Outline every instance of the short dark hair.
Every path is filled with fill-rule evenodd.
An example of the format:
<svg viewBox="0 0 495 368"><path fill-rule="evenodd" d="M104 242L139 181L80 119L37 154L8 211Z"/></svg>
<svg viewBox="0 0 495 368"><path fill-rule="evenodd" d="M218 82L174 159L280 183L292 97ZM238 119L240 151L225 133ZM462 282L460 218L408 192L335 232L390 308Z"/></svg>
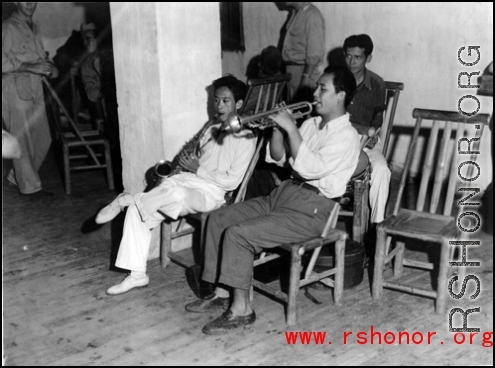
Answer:
<svg viewBox="0 0 495 368"><path fill-rule="evenodd" d="M371 55L374 47L373 43L370 37L366 34L361 34L359 35L353 35L345 39L343 47L345 52L347 48L351 48L355 47L364 48L364 52L366 56L367 56Z"/></svg>
<svg viewBox="0 0 495 368"><path fill-rule="evenodd" d="M278 48L274 46L269 46L262 50L260 57L260 61L259 66L262 71L268 76L274 75L279 72L284 74L285 65L281 54Z"/></svg>
<svg viewBox="0 0 495 368"><path fill-rule="evenodd" d="M344 103L346 109L354 97L356 90L356 81L354 76L350 70L346 67L334 66L330 66L324 69L324 74L328 74L333 75L333 85L337 93L343 91L344 91L346 95Z"/></svg>
<svg viewBox="0 0 495 368"><path fill-rule="evenodd" d="M244 100L246 96L248 88L246 84L238 79L234 76L230 74L227 74L222 77L213 81L213 86L215 91L221 87L227 87L231 91L234 96L235 102L240 100Z"/></svg>

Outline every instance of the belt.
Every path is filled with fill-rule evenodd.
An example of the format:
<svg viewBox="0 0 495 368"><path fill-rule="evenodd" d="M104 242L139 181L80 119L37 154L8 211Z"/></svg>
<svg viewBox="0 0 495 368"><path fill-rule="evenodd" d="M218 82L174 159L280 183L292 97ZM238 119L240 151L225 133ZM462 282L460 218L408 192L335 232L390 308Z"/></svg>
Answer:
<svg viewBox="0 0 495 368"><path fill-rule="evenodd" d="M294 185L301 187L307 190L309 190L319 195L322 195L318 188L305 182L298 179L293 178L292 181Z"/></svg>
<svg viewBox="0 0 495 368"><path fill-rule="evenodd" d="M320 192L318 188L305 182L298 179L292 178L292 183L295 185L311 191L319 195L324 197L324 195ZM329 198L337 203L341 203L342 199L341 195L340 197Z"/></svg>
<svg viewBox="0 0 495 368"><path fill-rule="evenodd" d="M286 61L284 62L286 66L305 66L305 64L302 64L291 61Z"/></svg>

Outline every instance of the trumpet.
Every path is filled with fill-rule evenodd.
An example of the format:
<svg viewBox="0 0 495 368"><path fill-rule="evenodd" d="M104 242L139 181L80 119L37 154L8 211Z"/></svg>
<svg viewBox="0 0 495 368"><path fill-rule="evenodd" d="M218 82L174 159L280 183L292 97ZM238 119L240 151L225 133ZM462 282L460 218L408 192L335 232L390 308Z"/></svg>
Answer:
<svg viewBox="0 0 495 368"><path fill-rule="evenodd" d="M292 110L294 119L298 119L311 113L316 102L300 102L294 104L270 110L256 114L239 116L238 114L234 113L229 114L228 119L228 125L233 132L238 132L245 127L252 128L264 129L278 125L272 120L268 116L279 111L290 109ZM306 108L306 111L294 111L303 109Z"/></svg>

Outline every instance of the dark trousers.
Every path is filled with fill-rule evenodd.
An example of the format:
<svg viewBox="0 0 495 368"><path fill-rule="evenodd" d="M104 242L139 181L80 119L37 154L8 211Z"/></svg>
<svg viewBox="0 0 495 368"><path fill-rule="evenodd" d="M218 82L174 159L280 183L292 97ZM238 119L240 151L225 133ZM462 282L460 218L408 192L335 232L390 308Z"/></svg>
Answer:
<svg viewBox="0 0 495 368"><path fill-rule="evenodd" d="M216 210L209 215L205 243L205 264L202 279L213 284L219 283L240 289L249 290L252 281L254 255L264 250L276 247L283 243L298 242L321 235L322 230L335 202L306 189L294 185L291 180L286 180L267 196L252 199Z"/></svg>

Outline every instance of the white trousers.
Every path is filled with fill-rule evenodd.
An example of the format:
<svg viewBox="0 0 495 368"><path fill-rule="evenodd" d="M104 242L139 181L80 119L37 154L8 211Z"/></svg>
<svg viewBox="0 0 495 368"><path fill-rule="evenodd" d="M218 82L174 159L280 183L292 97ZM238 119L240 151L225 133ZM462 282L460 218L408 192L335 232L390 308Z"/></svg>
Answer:
<svg viewBox="0 0 495 368"><path fill-rule="evenodd" d="M364 150L368 155L372 169L370 187L369 199L371 210L371 223L379 223L383 221L385 217L385 212L389 194L391 176L391 172L389 168L386 160L381 152L381 142L380 138L373 149L364 148Z"/></svg>
<svg viewBox="0 0 495 368"><path fill-rule="evenodd" d="M120 268L141 272L146 272L147 261L149 253L151 240L151 230L158 226L166 216L176 220L178 216L184 216L189 213L206 212L219 208L224 202L224 198L217 195L223 192L215 187L214 194L208 191L208 186L213 184L203 182L200 188L182 186L180 174L175 180L167 179L158 187L147 193L139 193L134 196L134 203L128 207L124 224L123 235L120 245L115 265ZM195 180L189 180L188 186L194 185Z"/></svg>

